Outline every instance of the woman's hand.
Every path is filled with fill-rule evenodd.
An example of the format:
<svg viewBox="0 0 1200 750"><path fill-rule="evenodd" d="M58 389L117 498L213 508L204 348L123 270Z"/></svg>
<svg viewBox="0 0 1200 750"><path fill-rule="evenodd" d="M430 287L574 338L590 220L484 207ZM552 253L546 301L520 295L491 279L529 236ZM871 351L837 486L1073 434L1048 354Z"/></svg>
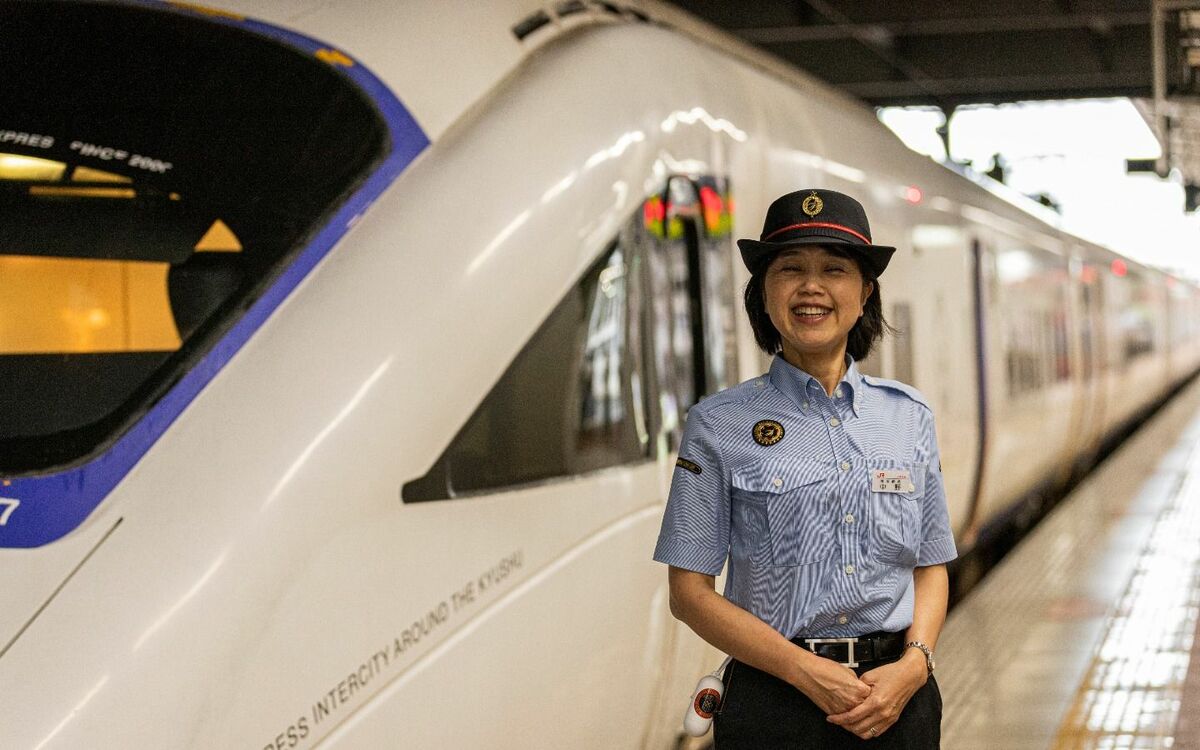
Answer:
<svg viewBox="0 0 1200 750"><path fill-rule="evenodd" d="M833 661L813 655L805 669L805 679L795 686L828 715L833 714L842 715L861 705L872 693L870 685L858 676L850 669Z"/></svg>
<svg viewBox="0 0 1200 750"><path fill-rule="evenodd" d="M924 685L928 678L928 674L923 654L910 648L903 658L863 674L861 679L870 689L870 694L856 706L848 710L827 716L829 721L842 727L863 739L870 739L881 735L897 721L912 695Z"/></svg>

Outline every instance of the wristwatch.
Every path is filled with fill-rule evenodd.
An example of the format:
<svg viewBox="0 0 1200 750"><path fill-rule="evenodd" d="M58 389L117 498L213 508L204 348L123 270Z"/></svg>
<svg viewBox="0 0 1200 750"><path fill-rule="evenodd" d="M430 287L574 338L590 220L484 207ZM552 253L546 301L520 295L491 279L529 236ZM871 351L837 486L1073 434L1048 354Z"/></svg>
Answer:
<svg viewBox="0 0 1200 750"><path fill-rule="evenodd" d="M935 664L933 652L927 645L919 641L910 641L905 644L906 648L912 647L921 650L925 657L928 675L932 675L935 668Z"/></svg>

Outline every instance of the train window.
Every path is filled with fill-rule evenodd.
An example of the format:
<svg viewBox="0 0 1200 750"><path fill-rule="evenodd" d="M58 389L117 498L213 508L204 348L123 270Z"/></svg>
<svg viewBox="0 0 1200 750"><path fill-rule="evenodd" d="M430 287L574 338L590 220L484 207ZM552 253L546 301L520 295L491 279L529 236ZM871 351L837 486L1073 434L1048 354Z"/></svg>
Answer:
<svg viewBox="0 0 1200 750"><path fill-rule="evenodd" d="M1019 247L1002 249L996 256L996 303L1005 306L1005 314L996 316L1002 326L1009 397L1018 397L1038 392L1055 382L1070 379L1072 370L1068 327L1068 272L1065 259L1048 251Z"/></svg>
<svg viewBox="0 0 1200 750"><path fill-rule="evenodd" d="M1196 337L1197 330L1200 330L1200 317L1195 314L1194 307L1195 293L1190 287L1177 281L1177 279L1169 276L1166 280L1170 336L1170 343L1173 348L1185 348L1187 343Z"/></svg>
<svg viewBox="0 0 1200 750"><path fill-rule="evenodd" d="M1047 384L1048 348L1046 343L1049 320L1042 311L1035 309L1013 309L1007 315L1008 333L1006 357L1009 395L1014 397L1039 390Z"/></svg>
<svg viewBox="0 0 1200 750"><path fill-rule="evenodd" d="M697 185L684 178L674 178L663 194L649 198L610 248L555 308L428 472L401 488L404 502L441 500L592 471L646 459L654 448L670 451L675 448L686 412L701 394L724 387L734 371L733 297L729 247L730 224L728 193L723 181L708 178Z"/></svg>
<svg viewBox="0 0 1200 750"><path fill-rule="evenodd" d="M334 67L286 45L242 29L177 12L131 5L21 0L5 3L5 44L0 46L0 76L6 83L0 126L0 383L0 473L39 472L83 460L112 441L167 391L284 269L295 251L387 153L387 126L367 98Z"/></svg>
<svg viewBox="0 0 1200 750"><path fill-rule="evenodd" d="M641 395L632 389L636 339L629 333L641 324L629 302L640 299L636 256L628 241L618 241L589 270L546 319L427 474L404 485L401 496L405 502L440 500L600 469L645 458L647 446L634 414L642 407L633 400Z"/></svg>
<svg viewBox="0 0 1200 750"><path fill-rule="evenodd" d="M1050 327L1054 360L1053 367L1055 379L1059 381L1069 380L1071 376L1071 369L1070 346L1067 317L1068 311L1065 290L1060 288L1059 299L1054 310L1050 314Z"/></svg>
<svg viewBox="0 0 1200 750"><path fill-rule="evenodd" d="M1089 382L1094 376L1095 361L1098 351L1095 341L1097 324L1102 306L1099 302L1097 288L1094 284L1096 276L1094 267L1084 265L1081 272L1080 296L1083 312L1080 318L1081 372L1084 379Z"/></svg>
<svg viewBox="0 0 1200 750"><path fill-rule="evenodd" d="M1151 281L1136 270L1129 267L1126 277L1118 279L1125 288L1126 299L1118 318L1120 349L1123 365L1154 351L1156 343L1156 322L1158 306L1154 287Z"/></svg>

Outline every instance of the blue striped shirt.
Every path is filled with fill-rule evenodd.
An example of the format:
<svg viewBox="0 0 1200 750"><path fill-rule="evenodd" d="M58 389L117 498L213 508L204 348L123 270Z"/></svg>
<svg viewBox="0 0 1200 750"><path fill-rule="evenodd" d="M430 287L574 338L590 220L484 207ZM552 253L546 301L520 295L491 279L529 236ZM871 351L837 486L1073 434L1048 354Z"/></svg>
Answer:
<svg viewBox="0 0 1200 750"><path fill-rule="evenodd" d="M899 382L861 375L851 358L846 374L831 398L816 379L776 356L768 374L708 397L690 409L654 558L667 564L714 576L730 561L724 595L789 637L841 637L907 629L913 618L913 567L947 563L957 555L949 520L932 412L918 390ZM893 492L873 491L873 477L880 471L892 481Z"/></svg>

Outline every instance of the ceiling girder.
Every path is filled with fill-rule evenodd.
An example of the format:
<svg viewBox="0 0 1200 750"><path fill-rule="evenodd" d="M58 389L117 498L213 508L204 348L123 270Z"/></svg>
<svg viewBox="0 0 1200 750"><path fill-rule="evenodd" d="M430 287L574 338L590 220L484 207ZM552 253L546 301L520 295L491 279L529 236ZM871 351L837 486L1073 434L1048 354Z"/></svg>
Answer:
<svg viewBox="0 0 1200 750"><path fill-rule="evenodd" d="M1146 11L1130 12L1051 14L1032 16L1001 16L977 18L958 18L911 20L884 22L826 24L811 26L795 25L729 29L748 41L758 44L780 44L867 38L883 39L887 38L948 35L955 34L992 34L1031 31L1086 29L1098 32L1107 32L1116 27L1137 26L1149 26L1149 15Z"/></svg>

